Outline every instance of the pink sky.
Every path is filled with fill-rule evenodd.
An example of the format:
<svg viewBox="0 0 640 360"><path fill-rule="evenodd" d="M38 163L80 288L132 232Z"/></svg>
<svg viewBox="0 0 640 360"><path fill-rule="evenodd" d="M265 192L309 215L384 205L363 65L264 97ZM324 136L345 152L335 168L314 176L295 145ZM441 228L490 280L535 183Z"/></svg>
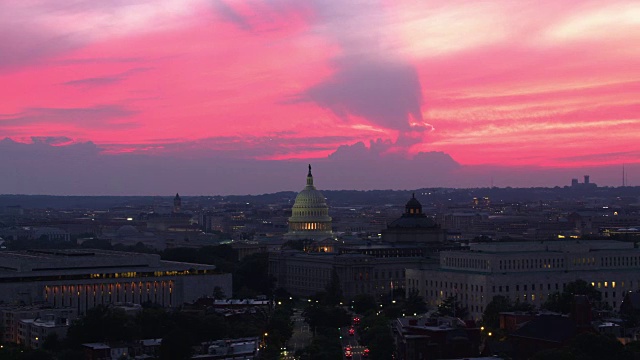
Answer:
<svg viewBox="0 0 640 360"><path fill-rule="evenodd" d="M99 156L146 155L195 161L215 155L231 159L317 161L362 142L374 156L411 158L420 152L444 152L462 166L534 167L539 169L570 168L581 169L640 164L640 1L565 1L551 0L455 1L219 0L142 0L84 1L4 0L0 6L0 137L27 144L40 142L61 147L95 143Z"/></svg>

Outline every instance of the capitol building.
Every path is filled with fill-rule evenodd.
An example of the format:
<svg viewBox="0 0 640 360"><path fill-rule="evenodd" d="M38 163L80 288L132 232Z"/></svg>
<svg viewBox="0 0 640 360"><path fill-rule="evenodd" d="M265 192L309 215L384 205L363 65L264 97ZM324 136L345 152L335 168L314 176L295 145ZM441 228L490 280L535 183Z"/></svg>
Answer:
<svg viewBox="0 0 640 360"><path fill-rule="evenodd" d="M286 239L297 240L303 239L314 240L322 240L333 236L331 219L326 201L321 192L315 188L311 171L311 165L309 165L305 188L297 195L295 202L292 208L292 216L288 219L289 229L285 236Z"/></svg>

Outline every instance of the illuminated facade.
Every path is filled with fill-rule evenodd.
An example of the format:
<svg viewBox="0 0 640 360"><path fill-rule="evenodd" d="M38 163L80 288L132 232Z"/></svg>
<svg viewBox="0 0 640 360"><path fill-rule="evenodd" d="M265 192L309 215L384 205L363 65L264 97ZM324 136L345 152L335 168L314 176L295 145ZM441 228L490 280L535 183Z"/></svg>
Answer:
<svg viewBox="0 0 640 360"><path fill-rule="evenodd" d="M532 242L481 244L472 244L469 251L444 251L440 253L440 263L438 267L423 269L407 269L407 291L415 291L426 300L427 304L434 308L449 296L456 296L462 305L467 307L471 318L480 319L485 308L495 295L501 295L509 298L513 301L528 302L539 308L553 292L561 292L566 284L579 279L589 282L602 293L602 300L614 309L619 309L626 292L640 290L640 249L634 248L634 243L611 241L555 241L553 242Z"/></svg>
<svg viewBox="0 0 640 360"><path fill-rule="evenodd" d="M96 250L32 250L0 253L0 301L6 303L45 303L55 308L72 308L83 314L88 309L101 304L129 303L138 304L149 302L166 307L175 307L208 295L213 295L215 287L220 287L225 294L232 294L231 274L222 274L210 265L162 261L158 255Z"/></svg>
<svg viewBox="0 0 640 360"><path fill-rule="evenodd" d="M292 216L288 219L289 227L289 231L285 234L285 238L290 239L303 239L320 240L332 237L332 227L331 218L328 213L328 207L325 199L321 192L315 188L311 171L311 165L309 165L309 171L307 177L305 188L296 196L295 202L292 208Z"/></svg>

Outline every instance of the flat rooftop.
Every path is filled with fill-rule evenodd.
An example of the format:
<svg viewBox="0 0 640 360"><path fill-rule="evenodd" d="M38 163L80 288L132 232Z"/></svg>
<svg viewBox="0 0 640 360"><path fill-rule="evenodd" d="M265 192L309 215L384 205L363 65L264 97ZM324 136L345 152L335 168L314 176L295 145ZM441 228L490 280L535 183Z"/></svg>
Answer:
<svg viewBox="0 0 640 360"><path fill-rule="evenodd" d="M215 266L209 265L164 261L156 254L133 253L94 249L82 249L48 250L0 251L0 278L16 276L27 276L59 274L75 274L99 272L112 272L161 271L180 271L192 269L201 270L214 270Z"/></svg>
<svg viewBox="0 0 640 360"><path fill-rule="evenodd" d="M610 240L559 240L557 241L531 241L515 242L493 243L477 243L469 245L471 252L500 253L542 252L546 251L551 252L563 252L580 253L592 251L613 250L627 250L634 249L634 243Z"/></svg>

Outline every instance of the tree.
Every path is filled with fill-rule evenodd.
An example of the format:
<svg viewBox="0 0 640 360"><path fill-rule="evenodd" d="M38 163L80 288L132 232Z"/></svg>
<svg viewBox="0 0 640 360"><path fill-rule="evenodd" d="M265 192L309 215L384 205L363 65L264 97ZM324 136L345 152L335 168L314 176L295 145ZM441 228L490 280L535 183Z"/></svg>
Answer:
<svg viewBox="0 0 640 360"><path fill-rule="evenodd" d="M343 352L341 343L339 339L339 333L337 328L323 328L317 332L312 341L311 344L301 351L299 355L300 359L311 360L328 360L341 359L343 356Z"/></svg>
<svg viewBox="0 0 640 360"><path fill-rule="evenodd" d="M343 299L343 295L339 277L335 268L333 268L331 274L331 278L325 289L325 296L323 302L325 305L334 306L339 304Z"/></svg>
<svg viewBox="0 0 640 360"><path fill-rule="evenodd" d="M311 329L324 328L322 327L336 328L344 326L348 326L351 322L351 317L349 313L341 307L335 306L326 306L322 304L314 303L305 308L302 315L305 317L305 321L310 325Z"/></svg>
<svg viewBox="0 0 640 360"><path fill-rule="evenodd" d="M518 311L532 311L535 307L531 304L517 301L513 304L507 297L500 295L496 295L488 305L487 305L483 314L483 325L488 328L495 329L499 328L499 315L501 312Z"/></svg>
<svg viewBox="0 0 640 360"><path fill-rule="evenodd" d="M438 307L438 312L437 310L438 315L443 316L451 316L459 318L464 319L468 316L468 311L466 307L462 307L459 300L457 299L457 295L453 295L446 298Z"/></svg>
<svg viewBox="0 0 640 360"><path fill-rule="evenodd" d="M371 360L382 360L391 359L395 349L394 341L388 317L371 314L363 318L359 326L360 339L363 345L368 346L370 353Z"/></svg>
<svg viewBox="0 0 640 360"><path fill-rule="evenodd" d="M408 296L404 303L404 312L408 314L421 314L427 312L428 308L426 303L423 298L419 295L418 291L410 291Z"/></svg>
<svg viewBox="0 0 640 360"><path fill-rule="evenodd" d="M273 277L268 274L268 253L255 253L245 257L239 262L233 275L234 290L240 291L241 289L246 288L245 292L251 291L258 294L271 295L275 281Z"/></svg>
<svg viewBox="0 0 640 360"><path fill-rule="evenodd" d="M354 312L360 314L364 314L369 311L376 310L376 303L375 299L372 295L368 294L357 294L353 299L352 304L352 308Z"/></svg>
<svg viewBox="0 0 640 360"><path fill-rule="evenodd" d="M557 349L552 349L541 351L535 354L530 360L577 360L576 356L570 349L564 348Z"/></svg>
<svg viewBox="0 0 640 360"><path fill-rule="evenodd" d="M134 318L140 333L141 338L162 338L170 329L174 325L170 323L170 316L163 308L151 307L143 307L142 311L136 314Z"/></svg>
<svg viewBox="0 0 640 360"><path fill-rule="evenodd" d="M497 295L493 297L491 302L487 305L483 314L482 322L484 326L494 329L499 327L499 313L504 312L511 311L512 307L511 301L506 297L501 295Z"/></svg>
<svg viewBox="0 0 640 360"><path fill-rule="evenodd" d="M62 345L58 336L58 334L54 333L50 333L45 339L42 345L42 349L44 350L51 351L58 351L60 350Z"/></svg>
<svg viewBox="0 0 640 360"><path fill-rule="evenodd" d="M125 311L121 309L102 305L89 309L84 317L77 319L70 327L67 334L68 339L71 344L78 346L83 343L88 342L111 341L124 341L139 337L138 332L132 318L126 315Z"/></svg>
<svg viewBox="0 0 640 360"><path fill-rule="evenodd" d="M193 338L187 333L178 329L176 329L165 335L162 339L160 347L160 360L183 360L190 359L193 351L191 346Z"/></svg>
<svg viewBox="0 0 640 360"><path fill-rule="evenodd" d="M552 311L566 314L570 312L573 304L575 295L583 295L587 296L590 302L597 307L600 305L602 294L592 285L583 280L578 280L566 284L563 291L553 293L542 306L542 308Z"/></svg>
<svg viewBox="0 0 640 360"><path fill-rule="evenodd" d="M583 333L578 335L571 341L570 346L571 352L575 354L577 359L586 360L608 359L629 360L633 359L632 352L625 348L615 337L605 335L589 333Z"/></svg>
<svg viewBox="0 0 640 360"><path fill-rule="evenodd" d="M214 286L213 295L214 299L219 300L226 299L226 296L224 292L221 287L217 286L215 288Z"/></svg>

